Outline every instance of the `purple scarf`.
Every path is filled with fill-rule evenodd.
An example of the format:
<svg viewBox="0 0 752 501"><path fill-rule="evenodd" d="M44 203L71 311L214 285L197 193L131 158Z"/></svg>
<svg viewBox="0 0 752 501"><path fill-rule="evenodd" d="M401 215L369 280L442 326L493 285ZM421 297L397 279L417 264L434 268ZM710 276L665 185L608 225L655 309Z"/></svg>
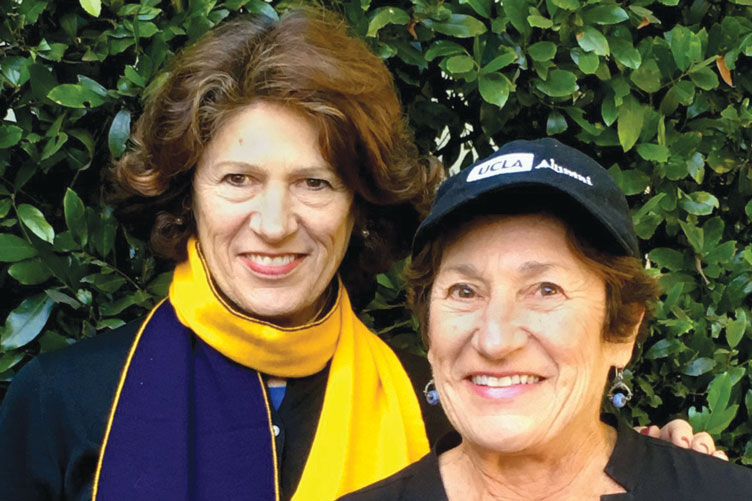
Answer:
<svg viewBox="0 0 752 501"><path fill-rule="evenodd" d="M258 372L233 362L207 345L179 322L169 301L164 301L142 327L124 371L125 378L109 422L94 483L94 499L102 501L119 500L237 500L241 499L278 500L276 454L264 384Z"/></svg>

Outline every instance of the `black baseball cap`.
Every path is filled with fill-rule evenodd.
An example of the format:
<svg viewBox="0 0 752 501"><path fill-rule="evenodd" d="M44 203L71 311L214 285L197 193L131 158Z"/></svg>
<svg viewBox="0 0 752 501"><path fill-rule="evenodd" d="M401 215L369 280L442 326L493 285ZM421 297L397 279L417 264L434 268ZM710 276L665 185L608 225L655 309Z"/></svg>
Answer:
<svg viewBox="0 0 752 501"><path fill-rule="evenodd" d="M455 227L475 215L492 213L509 213L522 201L526 210L535 210L538 205L552 209L569 223L579 228L579 233L590 237L610 252L619 255L639 256L638 242L625 196L607 171L596 161L580 151L551 138L533 140L516 140L506 144L489 157L479 161L448 179L441 185L428 217L420 224L413 242L413 255L417 254L439 231Z"/></svg>

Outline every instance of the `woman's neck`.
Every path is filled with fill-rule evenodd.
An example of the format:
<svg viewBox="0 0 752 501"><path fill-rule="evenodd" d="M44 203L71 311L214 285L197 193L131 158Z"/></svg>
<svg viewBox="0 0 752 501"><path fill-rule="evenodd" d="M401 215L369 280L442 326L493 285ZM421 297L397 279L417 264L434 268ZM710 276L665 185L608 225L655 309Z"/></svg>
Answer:
<svg viewBox="0 0 752 501"><path fill-rule="evenodd" d="M623 488L604 472L616 441L616 430L600 422L576 438L562 439L538 451L515 454L501 454L482 451L465 441L457 447L440 455L439 462L441 475L450 501L460 500L473 501L502 499L507 500L532 500L599 499L602 494L624 492Z"/></svg>

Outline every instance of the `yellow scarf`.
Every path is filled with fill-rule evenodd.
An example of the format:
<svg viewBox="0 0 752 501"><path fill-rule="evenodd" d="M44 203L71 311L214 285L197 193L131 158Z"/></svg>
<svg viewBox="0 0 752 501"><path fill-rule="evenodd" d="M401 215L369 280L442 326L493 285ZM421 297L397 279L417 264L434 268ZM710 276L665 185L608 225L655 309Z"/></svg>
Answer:
<svg viewBox="0 0 752 501"><path fill-rule="evenodd" d="M195 238L188 242L189 259L176 267L169 295L180 321L213 348L234 361L264 373L282 377L300 377L319 372L331 358L331 364L324 402L314 440L294 500L331 500L386 477L420 458L428 452L428 443L418 401L404 368L389 347L363 325L352 310L348 296L341 283L334 306L324 317L311 324L295 328L283 328L255 319L232 308L216 294Z"/></svg>

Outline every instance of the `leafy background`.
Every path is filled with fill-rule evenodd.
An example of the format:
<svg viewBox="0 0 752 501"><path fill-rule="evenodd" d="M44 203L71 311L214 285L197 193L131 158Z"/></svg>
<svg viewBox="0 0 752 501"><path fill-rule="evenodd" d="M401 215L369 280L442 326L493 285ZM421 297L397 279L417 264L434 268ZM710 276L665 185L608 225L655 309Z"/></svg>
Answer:
<svg viewBox="0 0 752 501"><path fill-rule="evenodd" d="M636 396L623 412L636 423L664 423L674 417L688 418L696 430L708 430L735 461L752 465L752 336L750 304L752 289L752 164L750 159L752 74L752 0L710 1L516 0L411 0L396 1L344 0L325 3L342 14L392 70L421 150L435 154L456 171L510 139L552 136L597 156L628 195L647 264L665 288L651 336L628 375ZM55 350L143 315L166 291L170 267L156 260L145 245L119 226L104 198L104 171L126 149L131 120L141 112L145 92L160 79L159 71L174 52L225 18L249 11L274 17L291 2L252 0L144 0L140 3L117 0L0 0L0 117L0 321L0 395L22 365L41 352ZM377 297L362 314L366 322L392 344L421 352L416 322L405 309L401 264L378 278Z"/></svg>

